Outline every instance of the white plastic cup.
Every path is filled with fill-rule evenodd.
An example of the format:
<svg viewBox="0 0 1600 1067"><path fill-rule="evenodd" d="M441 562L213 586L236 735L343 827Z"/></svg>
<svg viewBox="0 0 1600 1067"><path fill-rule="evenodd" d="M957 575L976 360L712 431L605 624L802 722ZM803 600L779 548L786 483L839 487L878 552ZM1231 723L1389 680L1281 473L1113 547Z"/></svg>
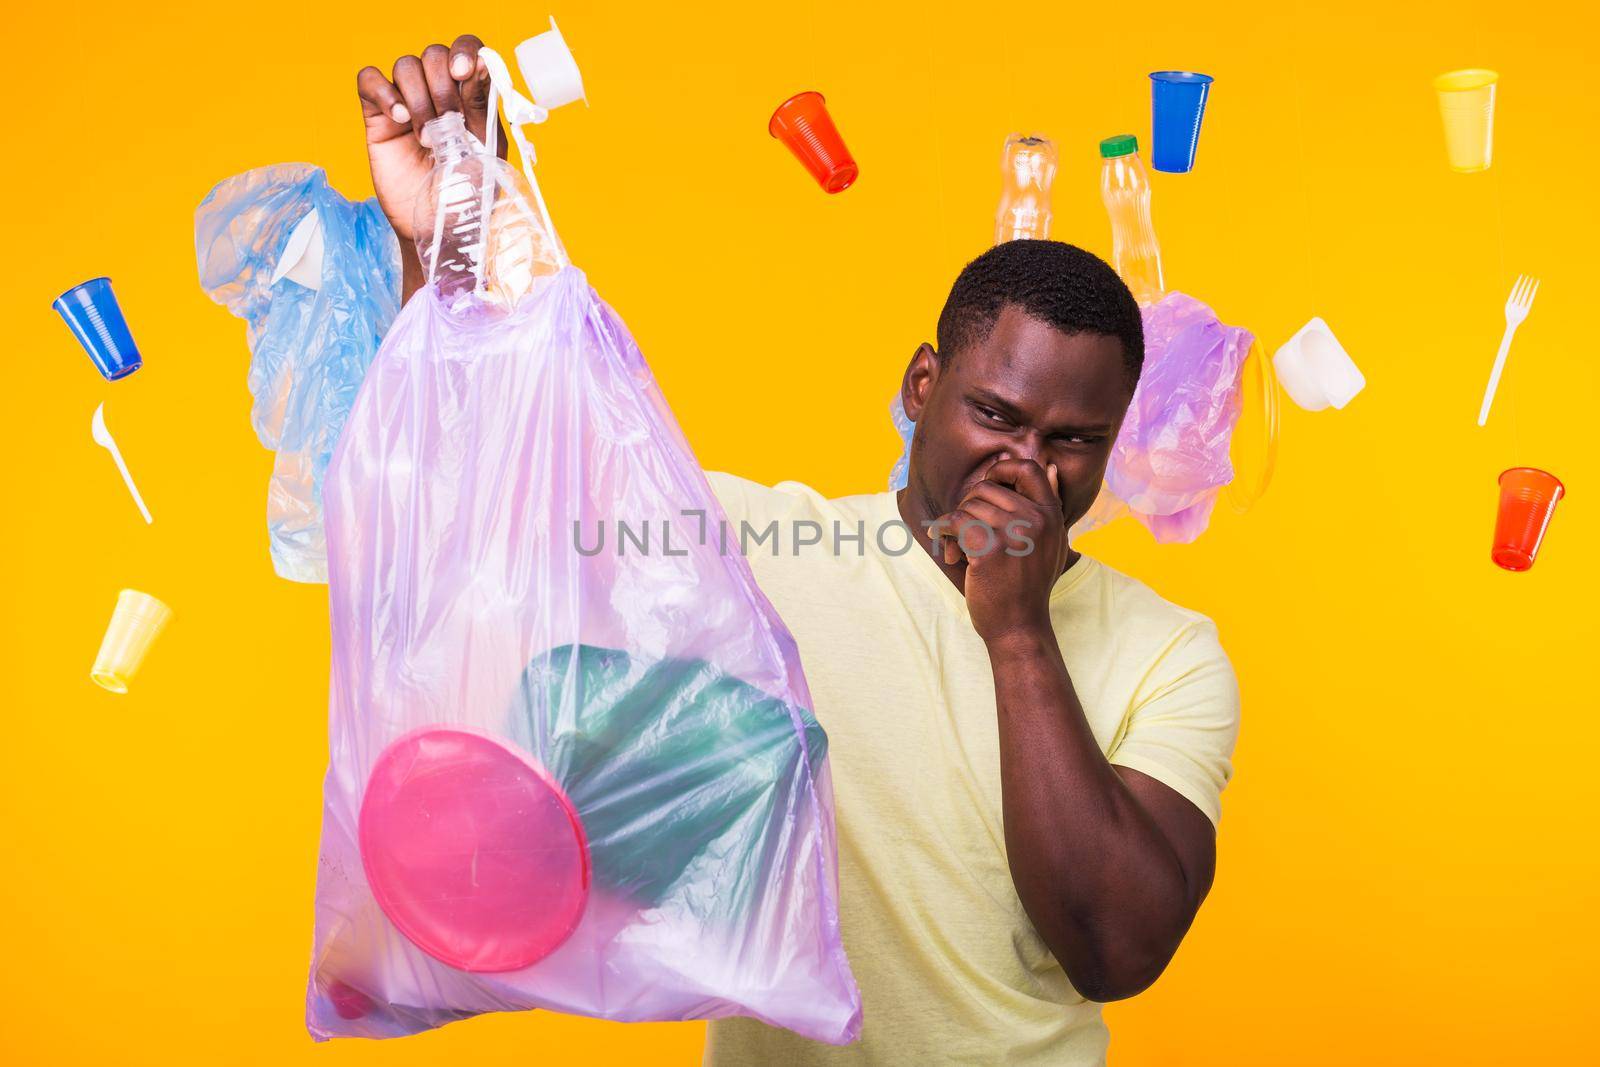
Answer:
<svg viewBox="0 0 1600 1067"><path fill-rule="evenodd" d="M128 691L128 682L139 669L149 649L172 616L172 610L156 597L131 589L122 589L114 613L106 631L91 673L91 680L113 693L124 694Z"/></svg>
<svg viewBox="0 0 1600 1067"><path fill-rule="evenodd" d="M1321 317L1314 317L1278 349L1273 358L1274 369L1279 381L1297 405L1309 412L1329 408L1342 409L1365 387L1366 381L1362 373Z"/></svg>
<svg viewBox="0 0 1600 1067"><path fill-rule="evenodd" d="M547 110L552 110L581 99L587 104L580 71L552 16L550 30L525 40L513 50L534 103Z"/></svg>

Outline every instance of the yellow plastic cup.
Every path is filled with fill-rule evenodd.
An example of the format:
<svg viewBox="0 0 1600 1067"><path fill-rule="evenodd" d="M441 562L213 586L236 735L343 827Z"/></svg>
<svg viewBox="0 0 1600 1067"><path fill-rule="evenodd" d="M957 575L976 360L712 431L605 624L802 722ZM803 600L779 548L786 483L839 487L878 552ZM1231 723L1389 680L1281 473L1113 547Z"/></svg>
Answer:
<svg viewBox="0 0 1600 1067"><path fill-rule="evenodd" d="M1490 168L1492 157L1495 96L1498 73L1485 69L1464 69L1439 75L1434 80L1444 126L1447 150L1451 169L1460 173L1480 172Z"/></svg>
<svg viewBox="0 0 1600 1067"><path fill-rule="evenodd" d="M104 637L91 673L91 680L113 693L124 694L128 691L128 681L138 670L151 646L172 616L172 611L166 604L147 594L131 589L123 589Z"/></svg>

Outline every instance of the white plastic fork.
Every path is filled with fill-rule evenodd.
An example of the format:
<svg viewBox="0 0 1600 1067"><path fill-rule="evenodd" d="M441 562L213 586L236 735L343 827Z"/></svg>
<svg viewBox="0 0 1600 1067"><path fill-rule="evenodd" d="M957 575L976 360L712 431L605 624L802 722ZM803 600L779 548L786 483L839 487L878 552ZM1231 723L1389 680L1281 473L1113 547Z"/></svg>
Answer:
<svg viewBox="0 0 1600 1067"><path fill-rule="evenodd" d="M1515 332L1528 315L1540 284L1539 280L1520 274L1505 305L1506 327L1488 382L1477 422L1480 427L1485 425L1508 355Z"/></svg>

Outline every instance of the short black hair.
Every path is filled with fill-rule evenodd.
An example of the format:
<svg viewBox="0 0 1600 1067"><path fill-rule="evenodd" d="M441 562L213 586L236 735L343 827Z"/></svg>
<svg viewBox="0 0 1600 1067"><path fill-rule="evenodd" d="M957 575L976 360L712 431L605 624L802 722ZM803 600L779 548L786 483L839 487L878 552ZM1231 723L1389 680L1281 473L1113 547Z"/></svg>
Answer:
<svg viewBox="0 0 1600 1067"><path fill-rule="evenodd" d="M988 336L1005 306L1014 304L1029 315L1066 334L1090 333L1118 338L1123 345L1124 363L1130 385L1137 383L1145 356L1141 312L1132 294L1110 265L1091 253L1070 244L1051 240L1017 239L996 245L966 264L954 283L938 321L936 343L941 363Z"/></svg>

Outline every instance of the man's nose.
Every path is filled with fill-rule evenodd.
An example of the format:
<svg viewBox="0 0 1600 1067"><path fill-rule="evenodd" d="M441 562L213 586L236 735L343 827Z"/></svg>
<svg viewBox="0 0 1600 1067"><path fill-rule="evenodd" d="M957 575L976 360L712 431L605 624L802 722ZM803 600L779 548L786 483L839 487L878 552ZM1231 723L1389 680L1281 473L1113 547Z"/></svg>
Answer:
<svg viewBox="0 0 1600 1067"><path fill-rule="evenodd" d="M1013 458L1032 460L1044 468L1049 459L1046 454L1048 439L1044 434L1033 430L1027 430L1016 437L1007 447Z"/></svg>

